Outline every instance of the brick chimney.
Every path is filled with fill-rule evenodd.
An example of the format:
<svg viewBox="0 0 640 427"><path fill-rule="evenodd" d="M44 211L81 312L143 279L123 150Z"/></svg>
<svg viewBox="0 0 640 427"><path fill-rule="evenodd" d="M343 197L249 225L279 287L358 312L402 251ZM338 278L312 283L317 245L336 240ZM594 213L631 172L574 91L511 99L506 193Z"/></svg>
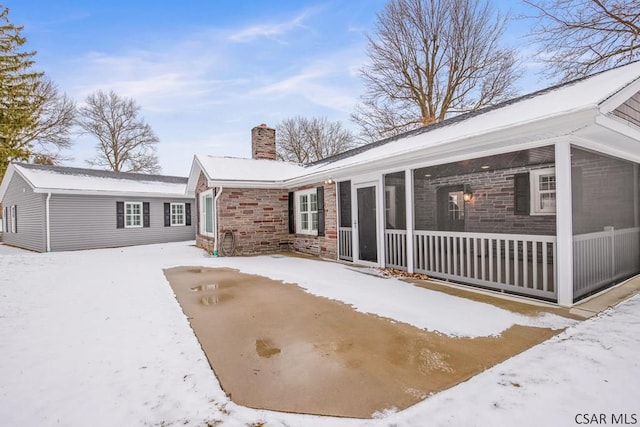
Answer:
<svg viewBox="0 0 640 427"><path fill-rule="evenodd" d="M252 159L261 159L276 160L276 152L275 129L270 128L265 124L261 124L253 128L251 132L252 150Z"/></svg>

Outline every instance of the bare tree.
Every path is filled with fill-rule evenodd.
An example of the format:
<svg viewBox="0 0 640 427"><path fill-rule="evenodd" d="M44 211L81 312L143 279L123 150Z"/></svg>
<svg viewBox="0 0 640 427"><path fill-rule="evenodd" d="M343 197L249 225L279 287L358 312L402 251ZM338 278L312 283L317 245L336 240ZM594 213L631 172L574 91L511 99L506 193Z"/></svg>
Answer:
<svg viewBox="0 0 640 427"><path fill-rule="evenodd" d="M640 59L640 0L523 0L534 9L536 22L530 33L531 39L540 45L535 57L548 66L543 75L565 81Z"/></svg>
<svg viewBox="0 0 640 427"><path fill-rule="evenodd" d="M98 139L97 150L98 154L94 159L86 161L90 165L109 169L113 171L155 173L160 171L155 145L160 141L148 124L143 119L138 117L140 108L133 99L120 97L114 92L105 93L99 90L87 97L85 101L86 105L79 109L79 125L85 132L94 136Z"/></svg>
<svg viewBox="0 0 640 427"><path fill-rule="evenodd" d="M325 117L318 117L308 118L296 116L284 120L276 126L277 154L279 159L300 163L307 163L319 160L345 151L355 146L355 138L353 134L342 126L341 122L331 122Z"/></svg>
<svg viewBox="0 0 640 427"><path fill-rule="evenodd" d="M493 11L488 2L481 0L391 0L377 18L375 36L368 36L368 55L371 63L361 70L366 90L351 119L361 127L363 138L370 140L391 136L412 129L444 120L448 115L472 111L507 99L515 95L513 84L520 74L514 50L501 47L500 42L508 18Z"/></svg>
<svg viewBox="0 0 640 427"><path fill-rule="evenodd" d="M22 136L25 141L31 145L31 157L34 162L37 160L41 162L46 161L51 164L71 158L63 154L63 150L70 148L72 144L71 139L71 131L75 121L76 107L75 102L65 94L60 94L55 83L44 77L36 89L37 101L36 114L37 118L35 126L24 129Z"/></svg>

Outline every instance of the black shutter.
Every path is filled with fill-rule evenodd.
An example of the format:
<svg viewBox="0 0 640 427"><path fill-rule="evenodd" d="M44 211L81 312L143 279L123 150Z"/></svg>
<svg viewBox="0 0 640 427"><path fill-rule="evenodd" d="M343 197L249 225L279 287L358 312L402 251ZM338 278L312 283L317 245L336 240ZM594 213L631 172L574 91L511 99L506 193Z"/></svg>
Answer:
<svg viewBox="0 0 640 427"><path fill-rule="evenodd" d="M149 228L150 226L150 206L149 202L143 202L143 227L145 228Z"/></svg>
<svg viewBox="0 0 640 427"><path fill-rule="evenodd" d="M13 217L14 223L14 229L15 233L18 233L18 214L17 205L14 205L14 219Z"/></svg>
<svg viewBox="0 0 640 427"><path fill-rule="evenodd" d="M116 202L116 209L117 223L116 227L119 228L124 228L125 223L124 218L124 202Z"/></svg>
<svg viewBox="0 0 640 427"><path fill-rule="evenodd" d="M514 175L514 215L530 215L530 184L529 173L523 173Z"/></svg>
<svg viewBox="0 0 640 427"><path fill-rule="evenodd" d="M191 226L191 203L186 203L185 206L185 225L187 226Z"/></svg>
<svg viewBox="0 0 640 427"><path fill-rule="evenodd" d="M289 233L291 234L295 233L295 220L294 199L294 193L289 191L288 196L288 219Z"/></svg>
<svg viewBox="0 0 640 427"><path fill-rule="evenodd" d="M324 188L321 186L317 188L317 215L318 223L317 230L318 236L325 236L325 221L324 198Z"/></svg>
<svg viewBox="0 0 640 427"><path fill-rule="evenodd" d="M164 203L164 226L166 227L171 226L171 210L170 203Z"/></svg>

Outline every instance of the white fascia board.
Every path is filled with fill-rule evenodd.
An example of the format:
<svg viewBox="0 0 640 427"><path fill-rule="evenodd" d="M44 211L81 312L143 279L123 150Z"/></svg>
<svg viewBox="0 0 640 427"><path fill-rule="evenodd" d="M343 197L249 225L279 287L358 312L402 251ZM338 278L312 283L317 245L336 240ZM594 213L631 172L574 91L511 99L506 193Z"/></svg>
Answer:
<svg viewBox="0 0 640 427"><path fill-rule="evenodd" d="M597 153L600 153L614 157L637 163L640 163L640 153L631 153L626 150L621 150L611 146L611 145L598 142L591 139L578 136L572 136L571 144L578 147L587 149ZM638 141L638 145L640 146L640 141Z"/></svg>
<svg viewBox="0 0 640 427"><path fill-rule="evenodd" d="M34 189L35 187L31 181L11 162L8 167L4 177L0 185L0 201L3 200L9 185L15 173L19 173L17 174L24 179L31 188Z"/></svg>
<svg viewBox="0 0 640 427"><path fill-rule="evenodd" d="M335 180L376 170L377 171L397 171L406 169L454 162L477 157L482 157L550 145L565 138L576 130L593 123L598 111L595 105L587 108L571 112L561 116L556 116L537 121L501 129L464 138L442 141L437 144L419 149L410 149L393 156L375 160L368 160L341 167L323 169L314 173L287 181L290 187L331 179ZM532 139L514 144L514 140L525 136ZM536 133L541 137L535 138Z"/></svg>
<svg viewBox="0 0 640 427"><path fill-rule="evenodd" d="M60 189L38 188L33 188L34 193L44 193L76 195L110 196L119 197L157 198L174 199L193 199L193 196L182 193L157 193L135 192L110 191L90 190Z"/></svg>
<svg viewBox="0 0 640 427"><path fill-rule="evenodd" d="M606 116L601 115L596 118L595 123L600 126L610 131L614 132L638 142L638 147L627 154L629 156L636 157L640 156L640 132L640 128L634 124L619 117L610 115Z"/></svg>
<svg viewBox="0 0 640 427"><path fill-rule="evenodd" d="M288 182L282 181L256 181L234 180L208 180L208 186L211 187L235 188L258 189L284 189L289 186Z"/></svg>
<svg viewBox="0 0 640 427"><path fill-rule="evenodd" d="M640 76L613 95L607 99L602 102L599 107L602 114L607 114L611 112L617 108L638 92L640 91Z"/></svg>
<svg viewBox="0 0 640 427"><path fill-rule="evenodd" d="M195 192L200 172L204 173L207 180L210 181L210 178L200 162L197 156L198 155L194 155L185 193L191 195L195 195Z"/></svg>

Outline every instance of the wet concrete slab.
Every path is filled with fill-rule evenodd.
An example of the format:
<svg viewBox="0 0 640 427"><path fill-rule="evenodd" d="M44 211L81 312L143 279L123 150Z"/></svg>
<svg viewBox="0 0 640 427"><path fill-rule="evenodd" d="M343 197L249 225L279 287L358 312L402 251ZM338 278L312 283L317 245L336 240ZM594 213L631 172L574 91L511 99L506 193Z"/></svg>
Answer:
<svg viewBox="0 0 640 427"><path fill-rule="evenodd" d="M514 325L498 337L468 338L453 338L373 315L358 312L343 303L311 295L298 286L222 268L178 267L164 271L222 387L234 402L249 407L289 412L363 418L368 418L378 411L407 408L431 394L450 387L560 332L555 330Z"/></svg>

